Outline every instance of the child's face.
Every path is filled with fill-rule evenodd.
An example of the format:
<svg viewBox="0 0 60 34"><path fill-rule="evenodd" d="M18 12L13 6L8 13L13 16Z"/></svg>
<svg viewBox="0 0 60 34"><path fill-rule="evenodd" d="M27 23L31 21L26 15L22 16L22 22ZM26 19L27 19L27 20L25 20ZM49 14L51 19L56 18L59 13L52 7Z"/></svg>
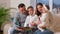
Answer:
<svg viewBox="0 0 60 34"><path fill-rule="evenodd" d="M30 8L28 10L29 15L33 15L34 11L34 9Z"/></svg>

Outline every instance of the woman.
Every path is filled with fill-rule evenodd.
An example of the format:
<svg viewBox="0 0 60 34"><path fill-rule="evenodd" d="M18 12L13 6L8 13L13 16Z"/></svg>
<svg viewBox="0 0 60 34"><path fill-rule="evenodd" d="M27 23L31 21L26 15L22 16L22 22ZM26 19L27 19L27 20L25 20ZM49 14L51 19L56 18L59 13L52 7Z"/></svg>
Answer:
<svg viewBox="0 0 60 34"><path fill-rule="evenodd" d="M36 7L37 9L37 15L39 16L40 22L39 21L40 24L38 26L38 30L33 34L52 34L54 33L46 28L49 27L49 12L47 11L49 11L48 7L42 4L43 3L38 3Z"/></svg>

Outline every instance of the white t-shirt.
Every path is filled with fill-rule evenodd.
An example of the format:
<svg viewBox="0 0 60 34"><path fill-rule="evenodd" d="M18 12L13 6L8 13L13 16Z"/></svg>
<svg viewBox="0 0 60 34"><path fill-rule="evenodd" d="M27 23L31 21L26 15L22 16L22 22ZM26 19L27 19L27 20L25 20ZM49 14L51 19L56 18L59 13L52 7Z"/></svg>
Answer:
<svg viewBox="0 0 60 34"><path fill-rule="evenodd" d="M35 28L35 26L31 26L33 25L29 24L33 22L37 24L39 20L37 15L31 15L27 16L24 26L24 27L28 27Z"/></svg>
<svg viewBox="0 0 60 34"><path fill-rule="evenodd" d="M38 25L38 29L40 29L39 25L40 26L45 26L46 24L45 19L46 21L47 13L42 13L41 18L40 16L41 24Z"/></svg>

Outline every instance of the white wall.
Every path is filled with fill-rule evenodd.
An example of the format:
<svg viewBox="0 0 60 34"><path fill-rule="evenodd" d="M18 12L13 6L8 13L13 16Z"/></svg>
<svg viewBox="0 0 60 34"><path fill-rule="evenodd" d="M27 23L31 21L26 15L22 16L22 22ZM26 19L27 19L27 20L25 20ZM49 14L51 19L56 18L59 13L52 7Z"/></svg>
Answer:
<svg viewBox="0 0 60 34"><path fill-rule="evenodd" d="M10 7L10 0L0 0L0 6L7 8Z"/></svg>
<svg viewBox="0 0 60 34"><path fill-rule="evenodd" d="M27 8L30 4L30 0L11 0L11 7L17 8L17 7L20 3L24 3L26 6Z"/></svg>
<svg viewBox="0 0 60 34"><path fill-rule="evenodd" d="M53 0L49 0L50 11L52 11L53 4Z"/></svg>
<svg viewBox="0 0 60 34"><path fill-rule="evenodd" d="M30 0L10 0L11 2L10 3L10 7L18 9L18 5L21 3L24 3L26 5L26 9L29 5L30 7ZM18 11L16 10L11 10L10 15L11 13L12 18Z"/></svg>
<svg viewBox="0 0 60 34"><path fill-rule="evenodd" d="M36 8L36 0L30 0L30 5L34 7L35 10Z"/></svg>
<svg viewBox="0 0 60 34"><path fill-rule="evenodd" d="M18 5L21 3L24 3L26 6L26 8L31 5L32 6L35 8L36 4L36 0L0 0L0 5L2 5L4 7L8 7L9 9L9 7L18 9ZM10 14L12 17L16 14L14 13L17 13L17 10L11 10L10 13Z"/></svg>

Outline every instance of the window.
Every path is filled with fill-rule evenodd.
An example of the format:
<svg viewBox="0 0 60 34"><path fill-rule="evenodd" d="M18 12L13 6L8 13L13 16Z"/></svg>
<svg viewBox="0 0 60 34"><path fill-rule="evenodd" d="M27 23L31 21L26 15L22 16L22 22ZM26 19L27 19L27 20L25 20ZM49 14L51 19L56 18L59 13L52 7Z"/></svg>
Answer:
<svg viewBox="0 0 60 34"><path fill-rule="evenodd" d="M36 3L40 3L44 4L49 5L49 0L36 0Z"/></svg>
<svg viewBox="0 0 60 34"><path fill-rule="evenodd" d="M53 12L57 14L60 14L60 0L53 0Z"/></svg>

